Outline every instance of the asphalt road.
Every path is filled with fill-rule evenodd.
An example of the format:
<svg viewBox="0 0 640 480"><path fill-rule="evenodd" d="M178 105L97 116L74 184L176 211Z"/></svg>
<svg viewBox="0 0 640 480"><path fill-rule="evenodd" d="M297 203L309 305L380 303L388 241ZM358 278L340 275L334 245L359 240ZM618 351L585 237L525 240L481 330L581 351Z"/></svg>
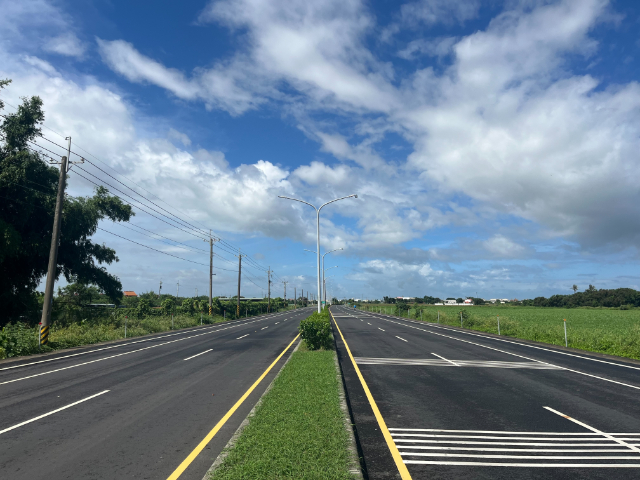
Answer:
<svg viewBox="0 0 640 480"><path fill-rule="evenodd" d="M536 344L423 322L403 320L395 317L358 311L344 307L332 307L331 311L346 341L406 467L413 479L640 479L640 363L625 359ZM370 479L400 478L398 470L335 324L333 328L358 437Z"/></svg>
<svg viewBox="0 0 640 480"><path fill-rule="evenodd" d="M138 338L111 344L0 363L0 478L9 480L113 479L117 478L166 479L205 437L216 424L295 338L299 321L313 312L313 307L250 318L243 320ZM286 360L288 351L179 478L200 480ZM56 411L37 420L39 416Z"/></svg>

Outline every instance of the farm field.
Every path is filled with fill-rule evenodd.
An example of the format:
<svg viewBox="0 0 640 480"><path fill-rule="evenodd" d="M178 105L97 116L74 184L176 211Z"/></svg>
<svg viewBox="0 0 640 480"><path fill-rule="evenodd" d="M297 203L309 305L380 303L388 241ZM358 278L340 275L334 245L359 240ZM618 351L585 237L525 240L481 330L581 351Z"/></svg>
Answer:
<svg viewBox="0 0 640 480"><path fill-rule="evenodd" d="M640 359L640 309L624 310L601 308L578 308L572 309L541 307L491 306L454 307L432 306L412 306L408 313L409 318L435 323L439 320L443 324L460 327L460 312L463 311L463 328L490 333L498 334L498 315L500 318L500 335L564 346L564 334L563 319L567 319L567 331L568 347L636 359ZM395 305L361 305L361 309L375 312L380 310L384 313L407 317L407 312L397 312Z"/></svg>

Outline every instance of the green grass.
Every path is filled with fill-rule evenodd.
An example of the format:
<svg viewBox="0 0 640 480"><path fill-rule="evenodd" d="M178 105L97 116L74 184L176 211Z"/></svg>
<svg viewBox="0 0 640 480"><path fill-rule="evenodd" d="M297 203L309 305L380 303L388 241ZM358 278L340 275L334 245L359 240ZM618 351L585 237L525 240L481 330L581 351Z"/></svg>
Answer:
<svg viewBox="0 0 640 480"><path fill-rule="evenodd" d="M124 339L125 318L105 318L100 320L75 323L64 326L59 326L54 322L50 329L49 345L42 348L43 352L109 341ZM39 353L38 342L39 327L30 328L22 324L9 325L0 330L0 358L19 356ZM179 315L174 317L173 328L171 317L153 316L140 319L130 317L127 321L127 338L162 332L200 325L200 316ZM210 317L204 315L203 324L213 324L223 322L223 318L218 316Z"/></svg>
<svg viewBox="0 0 640 480"><path fill-rule="evenodd" d="M497 334L497 316L500 316L501 335L564 346L563 319L567 318L567 334L569 347L636 359L640 359L640 309L624 310L601 308L578 308L572 309L540 307L497 306L450 307L436 306L423 306L409 310L410 318L421 320L420 310L424 321L437 322L437 312L440 311L440 323L460 327L460 311L467 312L468 318L464 320L463 327L474 330ZM389 314L394 314L394 306L382 305L381 309ZM366 306L362 308L377 311L377 306Z"/></svg>
<svg viewBox="0 0 640 480"><path fill-rule="evenodd" d="M273 387L263 398L262 402L224 461L212 475L211 480L252 479L258 480L283 479L309 480L314 479L353 479L348 470L349 455L347 450L349 442L339 402L339 378L335 367L333 351L306 351L301 347L292 357L275 381Z"/></svg>

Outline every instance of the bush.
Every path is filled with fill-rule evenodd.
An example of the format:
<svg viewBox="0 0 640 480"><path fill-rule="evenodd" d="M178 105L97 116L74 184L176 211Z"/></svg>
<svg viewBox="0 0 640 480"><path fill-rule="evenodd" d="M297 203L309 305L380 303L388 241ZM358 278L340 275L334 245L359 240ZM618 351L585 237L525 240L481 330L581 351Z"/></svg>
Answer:
<svg viewBox="0 0 640 480"><path fill-rule="evenodd" d="M332 349L332 342L331 329L328 310L325 310L321 313L314 313L307 318L301 321L299 328L300 335L310 350L314 350L323 349L328 350Z"/></svg>

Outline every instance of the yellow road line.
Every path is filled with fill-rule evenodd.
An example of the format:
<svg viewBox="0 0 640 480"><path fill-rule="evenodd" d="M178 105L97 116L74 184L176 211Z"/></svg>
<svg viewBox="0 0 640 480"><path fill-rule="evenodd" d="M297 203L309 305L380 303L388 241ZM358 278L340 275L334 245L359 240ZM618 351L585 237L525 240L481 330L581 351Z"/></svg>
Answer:
<svg viewBox="0 0 640 480"><path fill-rule="evenodd" d="M168 478L167 480L177 480L181 475L217 433L220 429L232 415L266 376L298 338L299 333L294 339L254 383L233 406L198 445L176 469Z"/></svg>
<svg viewBox="0 0 640 480"><path fill-rule="evenodd" d="M358 367L347 343L333 315L331 314L333 320L341 337L344 344L365 392L378 423L381 431L387 443L387 445L399 471L402 480L412 480L407 468L403 461L401 456L394 442L383 418L371 393Z"/></svg>

